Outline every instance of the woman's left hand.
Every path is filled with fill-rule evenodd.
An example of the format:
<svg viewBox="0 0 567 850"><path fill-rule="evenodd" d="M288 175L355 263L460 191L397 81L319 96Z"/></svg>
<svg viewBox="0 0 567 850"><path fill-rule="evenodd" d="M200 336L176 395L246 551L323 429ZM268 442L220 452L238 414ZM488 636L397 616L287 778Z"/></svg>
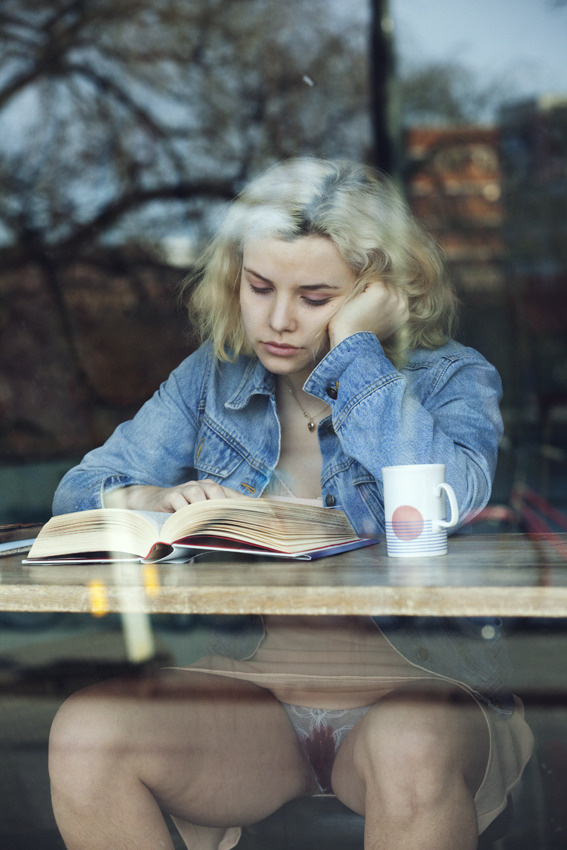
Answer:
<svg viewBox="0 0 567 850"><path fill-rule="evenodd" d="M407 298L395 288L387 287L382 281L367 284L363 292L343 304L330 320L328 330L331 348L354 333L365 332L374 333L381 342L385 341L408 321L409 315Z"/></svg>

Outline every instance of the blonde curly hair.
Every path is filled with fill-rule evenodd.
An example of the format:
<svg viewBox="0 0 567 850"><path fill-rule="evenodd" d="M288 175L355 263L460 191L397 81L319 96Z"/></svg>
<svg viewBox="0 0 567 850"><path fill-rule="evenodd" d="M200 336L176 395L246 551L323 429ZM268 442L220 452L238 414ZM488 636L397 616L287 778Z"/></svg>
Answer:
<svg viewBox="0 0 567 850"><path fill-rule="evenodd" d="M447 277L441 249L429 235L414 219L394 183L385 175L368 166L347 161L332 161L303 157L278 163L245 187L230 205L217 234L197 262L193 271L184 282L183 293L187 298L190 319L201 340L212 339L216 358L233 361L241 353L252 354L241 320L239 293L244 243L250 238L275 237L291 240L307 236L318 236L330 239L345 262L355 274L356 284L350 297L354 297L371 281L380 280L404 293L409 304L409 322L383 345L393 364L400 366L412 348L438 348L452 335L457 311L457 299Z"/></svg>

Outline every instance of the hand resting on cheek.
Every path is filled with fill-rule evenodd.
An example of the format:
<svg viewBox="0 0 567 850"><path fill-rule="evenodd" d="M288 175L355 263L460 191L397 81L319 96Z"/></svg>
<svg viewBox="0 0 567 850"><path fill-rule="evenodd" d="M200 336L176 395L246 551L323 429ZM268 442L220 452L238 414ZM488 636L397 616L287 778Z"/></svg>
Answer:
<svg viewBox="0 0 567 850"><path fill-rule="evenodd" d="M345 301L329 322L329 339L331 348L335 346L350 335L361 332L373 332L381 342L385 341L404 325L408 321L409 315L408 303L405 295L398 290L387 286L381 280L367 285L363 291L350 300Z"/></svg>

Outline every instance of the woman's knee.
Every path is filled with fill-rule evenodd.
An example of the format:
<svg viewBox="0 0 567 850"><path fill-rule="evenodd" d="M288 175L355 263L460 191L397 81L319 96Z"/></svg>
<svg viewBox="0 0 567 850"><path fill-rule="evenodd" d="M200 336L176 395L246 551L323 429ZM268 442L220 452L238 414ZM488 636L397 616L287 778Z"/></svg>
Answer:
<svg viewBox="0 0 567 850"><path fill-rule="evenodd" d="M450 786L461 782L472 790L482 779L488 751L488 738L484 718L472 700L455 698L448 694L418 692L403 694L382 700L364 717L353 746L353 761L357 771L368 785L411 795L413 799L442 797Z"/></svg>
<svg viewBox="0 0 567 850"><path fill-rule="evenodd" d="M108 780L109 772L118 763L123 763L135 745L131 738L128 721L121 710L120 701L114 698L104 685L95 685L80 691L68 698L59 709L52 724L49 741L49 771L53 789L64 789L67 794L77 794L82 796L96 792L97 785Z"/></svg>

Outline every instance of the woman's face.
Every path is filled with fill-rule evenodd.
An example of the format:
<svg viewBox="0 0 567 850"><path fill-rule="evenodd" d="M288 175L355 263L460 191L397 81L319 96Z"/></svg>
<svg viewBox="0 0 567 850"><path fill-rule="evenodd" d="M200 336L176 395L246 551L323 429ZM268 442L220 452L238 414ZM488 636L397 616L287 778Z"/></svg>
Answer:
<svg viewBox="0 0 567 850"><path fill-rule="evenodd" d="M327 325L354 286L356 276L343 260L332 241L324 237L306 236L290 241L272 237L250 240L244 245L240 290L240 303L245 333L252 348L264 366L273 373L279 375L308 374L328 349Z"/></svg>

